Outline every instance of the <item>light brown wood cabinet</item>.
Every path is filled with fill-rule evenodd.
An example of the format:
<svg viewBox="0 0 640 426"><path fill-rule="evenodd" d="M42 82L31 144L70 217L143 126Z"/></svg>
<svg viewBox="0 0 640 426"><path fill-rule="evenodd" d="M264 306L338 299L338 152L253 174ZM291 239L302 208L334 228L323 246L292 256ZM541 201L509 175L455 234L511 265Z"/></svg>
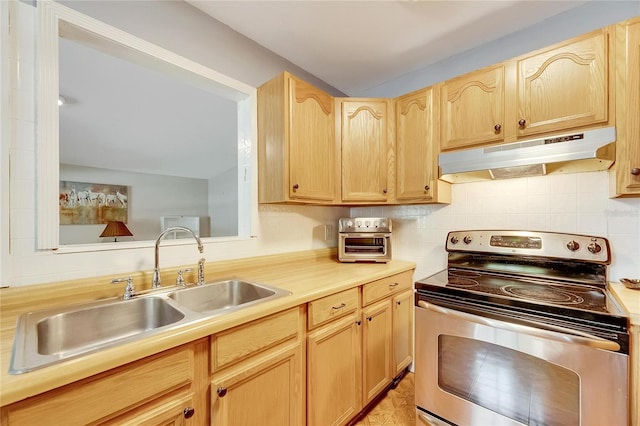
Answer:
<svg viewBox="0 0 640 426"><path fill-rule="evenodd" d="M398 203L450 202L450 185L438 179L439 130L437 113L438 109L438 90L432 87L428 87L399 97L395 99L396 121L396 144L395 148L396 168L396 189L395 196Z"/></svg>
<svg viewBox="0 0 640 426"><path fill-rule="evenodd" d="M396 300L404 301L412 296L412 271L408 271L362 285L360 289L353 289L332 295L309 303L309 331L307 339L307 420L309 425L345 425L391 384L395 376L411 363L412 343L406 342L407 338L412 339L412 309L408 310L409 305L404 304L400 310L394 309ZM361 307L353 305L353 290L361 291ZM402 361L396 361L395 354L402 357ZM313 321L311 313L317 311Z"/></svg>
<svg viewBox="0 0 640 426"><path fill-rule="evenodd" d="M124 424L165 425L169 424L184 425L198 425L207 424L209 419L206 400L207 352L207 338L154 355L16 403L3 408L2 418L6 425L29 425L33 424L72 425L101 424L107 425Z"/></svg>
<svg viewBox="0 0 640 426"><path fill-rule="evenodd" d="M393 316L392 320L393 326L393 375L395 376L411 364L413 357L413 317L414 309L413 290L407 290L393 297L392 303L393 309Z"/></svg>
<svg viewBox="0 0 640 426"><path fill-rule="evenodd" d="M607 122L609 117L609 31L605 29L587 34L544 50L517 59L517 101L518 121L517 134L519 138L538 134L562 131L574 128L591 126Z"/></svg>
<svg viewBox="0 0 640 426"><path fill-rule="evenodd" d="M487 68L446 81L440 85L441 146L442 150L460 148L481 144L500 142L504 140L505 102L505 66L501 64Z"/></svg>
<svg viewBox="0 0 640 426"><path fill-rule="evenodd" d="M607 27L531 53L441 83L441 150L447 150L509 142L540 135L565 132L580 128L602 127L615 122L614 86L613 57L611 53L611 28Z"/></svg>
<svg viewBox="0 0 640 426"><path fill-rule="evenodd" d="M300 308L293 308L212 336L211 341L211 364L213 372L211 382L211 410L212 424L246 426L257 424L279 426L304 424L305 415L304 356L303 341L305 320Z"/></svg>
<svg viewBox="0 0 640 426"><path fill-rule="evenodd" d="M259 199L260 203L297 202L313 202L319 204L331 204L335 197L335 183L336 159L334 102L333 97L286 72L258 87L258 149Z"/></svg>
<svg viewBox="0 0 640 426"><path fill-rule="evenodd" d="M341 111L341 121L340 136L342 157L341 162L341 175L342 183L341 198L343 202L374 202L383 203L394 198L394 188L392 184L394 178L392 169L393 159L393 124L392 103L387 99L375 99L343 98L338 100Z"/></svg>
<svg viewBox="0 0 640 426"><path fill-rule="evenodd" d="M611 196L640 196L640 19L638 17L623 23L616 25L616 62L617 74L616 88L617 127L616 160L611 177Z"/></svg>

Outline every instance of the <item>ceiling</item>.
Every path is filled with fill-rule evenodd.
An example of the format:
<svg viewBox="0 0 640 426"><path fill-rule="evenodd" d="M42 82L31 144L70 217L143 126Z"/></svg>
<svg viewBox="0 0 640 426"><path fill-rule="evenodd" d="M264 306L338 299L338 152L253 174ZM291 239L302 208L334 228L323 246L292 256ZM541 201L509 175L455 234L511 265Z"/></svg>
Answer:
<svg viewBox="0 0 640 426"><path fill-rule="evenodd" d="M527 27L570 9L583 5L587 1L533 1L529 0L471 1L425 1L415 0L369 1L358 0L344 1L224 1L186 0L192 5L348 95L357 96L367 90L390 80Z"/></svg>

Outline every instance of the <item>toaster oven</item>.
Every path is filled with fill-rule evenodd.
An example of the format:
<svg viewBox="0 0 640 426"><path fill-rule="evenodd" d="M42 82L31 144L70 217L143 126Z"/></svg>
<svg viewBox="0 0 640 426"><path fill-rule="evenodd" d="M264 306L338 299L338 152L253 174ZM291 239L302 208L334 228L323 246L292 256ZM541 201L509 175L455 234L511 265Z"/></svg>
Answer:
<svg viewBox="0 0 640 426"><path fill-rule="evenodd" d="M392 256L391 241L391 220L386 218L341 218L339 221L339 234L338 257L341 262L378 262L385 263L391 260Z"/></svg>

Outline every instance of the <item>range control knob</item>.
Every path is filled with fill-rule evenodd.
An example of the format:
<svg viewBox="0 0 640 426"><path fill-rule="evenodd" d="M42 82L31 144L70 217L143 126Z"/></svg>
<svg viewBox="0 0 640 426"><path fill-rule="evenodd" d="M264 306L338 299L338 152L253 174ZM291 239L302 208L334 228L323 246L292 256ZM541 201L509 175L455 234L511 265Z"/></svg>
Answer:
<svg viewBox="0 0 640 426"><path fill-rule="evenodd" d="M459 238L457 236L453 236L450 238L450 242L453 244L457 244L459 242Z"/></svg>
<svg viewBox="0 0 640 426"><path fill-rule="evenodd" d="M579 243L574 240L568 242L566 246L568 250L573 251L571 252L577 251L580 247Z"/></svg>
<svg viewBox="0 0 640 426"><path fill-rule="evenodd" d="M470 244L472 241L472 237L468 235L466 235L463 239L464 243L466 244Z"/></svg>
<svg viewBox="0 0 640 426"><path fill-rule="evenodd" d="M596 254L600 252L602 249L602 247L598 244L595 242L591 242L588 246L587 248L589 252L593 253L591 254Z"/></svg>
<svg viewBox="0 0 640 426"><path fill-rule="evenodd" d="M368 227L370 226L370 222L369 221L365 221L365 226Z"/></svg>

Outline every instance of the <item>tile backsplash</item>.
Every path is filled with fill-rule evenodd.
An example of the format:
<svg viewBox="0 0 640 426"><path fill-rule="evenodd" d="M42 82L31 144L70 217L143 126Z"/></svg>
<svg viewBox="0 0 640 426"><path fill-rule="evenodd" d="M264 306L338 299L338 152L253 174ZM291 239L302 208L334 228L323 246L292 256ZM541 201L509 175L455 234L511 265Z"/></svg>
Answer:
<svg viewBox="0 0 640 426"><path fill-rule="evenodd" d="M447 232L452 230L475 229L512 229L560 232L594 235L608 238L612 248L612 263L610 269L610 280L617 280L622 277L640 277L640 199L609 199L609 179L608 172L597 172L557 175L494 181L457 184L452 186L452 203L448 205L428 205L354 208L350 211L352 216L385 216L393 218L393 242L394 258L417 261L416 279L442 270L447 265L444 244Z"/></svg>

